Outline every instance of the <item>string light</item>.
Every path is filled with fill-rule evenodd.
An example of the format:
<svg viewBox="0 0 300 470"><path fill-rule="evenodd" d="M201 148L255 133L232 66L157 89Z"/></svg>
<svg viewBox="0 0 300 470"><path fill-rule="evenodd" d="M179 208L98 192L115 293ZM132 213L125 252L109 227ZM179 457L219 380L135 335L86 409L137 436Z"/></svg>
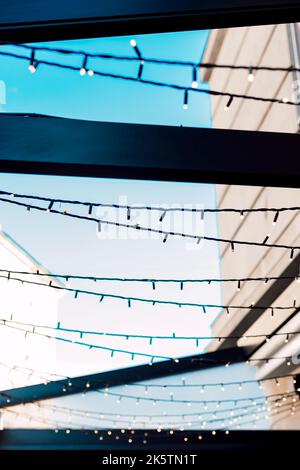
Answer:
<svg viewBox="0 0 300 470"><path fill-rule="evenodd" d="M286 98L280 99L249 95L238 93L229 93L225 91L213 90L206 88L201 88L185 87L177 84L164 82L160 81L140 79L138 77L134 77L114 73L102 72L93 70L93 75L100 77L104 77L126 81L142 83L145 85L160 87L183 91L187 90L209 95L229 97L227 107L228 109L233 99L234 98L262 102L281 104L292 106L295 106L299 105L295 102L290 101ZM82 74L85 74L84 67L78 67L73 65L47 60L39 59L39 63L48 66L77 72L82 70ZM28 61L28 57L25 55L9 52L2 51L0 51L0 56L9 57L26 61ZM137 59L147 61L142 56L138 56L137 52ZM85 56L90 57L93 55L84 53ZM81 56L84 54L81 50ZM133 48L136 50L137 46Z"/></svg>
<svg viewBox="0 0 300 470"><path fill-rule="evenodd" d="M153 306L156 304L182 306L201 308L204 314L207 308L216 308L226 310L230 308L233 309L246 309L253 308L254 304L253 302L250 306L240 305L231 305L209 304L204 304L189 302L181 302L170 300L151 299L139 297L131 297L114 294L76 289L52 284L51 282L48 284L16 278L10 276L10 280L39 286L48 287L73 293L76 300L79 294L91 295L99 297L101 303L104 298L124 300L127 302L129 309L131 306L131 301L149 303ZM292 306L275 306L270 308L281 310L288 310L296 308L295 299ZM256 306L255 309L267 310L270 306ZM3 275L0 275L0 278L7 278Z"/></svg>
<svg viewBox="0 0 300 470"><path fill-rule="evenodd" d="M207 236L203 236L199 237L199 235L155 229L149 226L141 226L138 224L129 224L108 220L101 220L96 218L53 209L51 212L53 214L66 216L72 218L93 222L99 227L99 224L104 224L108 226L111 226L152 233L160 234L164 236L163 242L165 242L168 236L173 236L196 240L197 244L200 238L207 241L230 244L233 252L235 244L249 246L262 247L262 246L266 247L279 248L291 250L300 250L300 246L293 246L282 244L277 244L265 243L243 240L233 240L222 238ZM31 205L14 200L4 198L0 198L0 201L11 204L23 207L43 211L47 211L47 209L41 206Z"/></svg>
<svg viewBox="0 0 300 470"><path fill-rule="evenodd" d="M179 359L161 355L156 355L140 352L135 352L122 349L106 347L101 345L88 343L61 337L54 336L50 336L36 331L31 331L25 330L25 334L29 334L35 335L46 338L64 342L69 344L81 346L86 347L89 349L97 349L110 352L111 353L119 353L123 354L130 355L132 360L137 356L142 357L146 357L151 358L151 363L157 359L171 360L176 363L179 363ZM11 325L6 322L0 325L9 328L22 332L24 332L24 329Z"/></svg>
<svg viewBox="0 0 300 470"><path fill-rule="evenodd" d="M71 415L88 417L91 419L99 419L115 423L118 422L131 423L133 419L136 423L147 424L147 422L141 419L147 416L144 414L135 415L129 414L125 414L105 413L97 411L91 411L87 416L85 410L70 408L62 406L36 403L37 407L52 410L52 412L59 412ZM216 414L217 415L225 413L230 413L231 417L234 412L239 413L245 413L248 411L253 413L253 408L258 407L263 411L266 409L262 406L264 398L260 397L257 405L245 405L240 407L235 404L233 408L220 408L214 412L210 411L204 412L200 415L196 412L181 414L183 413L167 414L152 414L146 417L148 422L150 421L154 424L153 418L162 422L162 420L167 420L171 418L181 418L183 421L186 418L193 423L197 423L204 418L203 416ZM269 412L273 406L277 406L280 402L281 398L279 398L277 393L274 398L272 395L268 401L269 406L268 408ZM293 394L289 393L288 399L292 399L292 403L296 403L295 392ZM194 415L197 419L195 420L190 420ZM172 424L177 424L176 422L172 422Z"/></svg>
<svg viewBox="0 0 300 470"><path fill-rule="evenodd" d="M171 334L173 335L150 335L123 333L118 333L103 331L81 330L80 329L64 328L60 322L54 327L47 325L26 323L12 320L0 319L0 325L16 329L20 331L35 334L37 329L48 330L56 332L57 331L69 333L79 334L80 338L89 335L96 335L110 337L117 337L127 339L127 340L132 338L137 339L144 339L149 340L149 344L153 344L153 339L158 340L194 341L207 340L218 340L219 344L222 340L231 339L240 339L240 336L234 335L217 337L215 336L182 336ZM278 332L273 334L271 338L284 336L286 338L290 336L300 334L299 330L294 332ZM254 334L252 335L248 335L243 339L260 338L264 338L266 342L270 341L269 335L261 334ZM27 326L27 330L23 329Z"/></svg>
<svg viewBox="0 0 300 470"><path fill-rule="evenodd" d="M0 367L4 367L10 370L9 371L8 373L19 372L23 373L27 375L28 375L28 379L32 376L37 378L43 381L44 384L47 385L52 381L57 379L59 380L64 379L68 379L69 381L68 377L53 373L46 372L38 370L34 370L31 368L14 364L13 365L0 362ZM68 386L72 385L70 381L69 382Z"/></svg>
<svg viewBox="0 0 300 470"><path fill-rule="evenodd" d="M204 214L215 213L234 213L238 215L242 218L244 218L245 214L275 213L273 224L277 222L280 213L287 212L300 212L300 206L281 207L277 208L273 207L268 207L246 208L241 209L228 207L229 208L208 208L174 207L166 207L146 205L129 205L113 203L106 203L65 199L57 198L52 198L44 196L26 194L14 193L10 191L5 191L1 190L0 195L7 196L18 199L19 198L45 202L49 204L51 202L61 204L85 206L88 210L89 215L92 214L93 207L107 208L125 210L127 211L127 220L130 220L130 211L147 211L151 212L156 211L161 213L160 221L162 221L167 213L178 212L185 212L200 213L203 221Z"/></svg>
<svg viewBox="0 0 300 470"><path fill-rule="evenodd" d="M262 407L256 407L255 410L245 406L246 407L236 408L237 412L241 410L240 414L236 414L235 421L253 414L254 410L256 418L260 413L265 413L265 409ZM37 404L38 407L52 410L52 411L71 414L78 417L82 416L82 413L86 414L81 410L67 409L69 408ZM184 419L184 421L164 423L164 427L181 426L180 430L185 430L182 425L186 424L190 426L199 422L189 420L188 424ZM223 416L219 418L214 416L210 411L209 413L214 417L203 422L204 426L210 424L229 420L229 417ZM109 419L104 417L104 421L109 421L116 425L120 422L129 424L132 420ZM269 408L269 413L273 410L275 405L281 404L280 401L284 399L278 399L274 400ZM289 408L295 411L295 405L291 405L289 402L284 405L282 405L281 410ZM140 421L135 421L136 423L144 426L149 424L151 416L149 416L147 421L144 420ZM159 434L162 430L162 426L160 423L156 430ZM94 412L92 412L92 416L88 416L94 420L99 418L96 417ZM222 410L218 412L223 414L229 410ZM134 430L130 427L127 429L131 430L131 434L134 434ZM112 431L108 431L107 434L112 436ZM14 412L14 411L6 408L6 411L10 412ZM173 428L168 434L174 434ZM154 421L151 425L158 426ZM173 416L180 416L178 415L170 415L166 418ZM148 433L145 433L145 437L148 437ZM122 434L126 432L121 430ZM56 424L59 421L55 420ZM68 428L70 423L67 423ZM128 417L131 415L125 415ZM285 399L292 397L290 396Z"/></svg>
<svg viewBox="0 0 300 470"><path fill-rule="evenodd" d="M108 394L110 396L120 396L124 399L130 399L136 401L138 398L141 403L142 401L151 402L155 405L159 402L166 403L171 403L175 404L178 403L185 404L190 407L193 403L202 404L205 410L208 408L208 404L212 405L213 404L233 403L234 405L240 402L251 402L253 406L257 405L259 401L264 399L264 397L253 397L231 398L225 399L199 400L195 400L179 399L173 398L171 399L163 397L148 397L136 395L121 394L109 391ZM285 399L285 401L287 397L295 396L296 392L284 392L273 394L268 396L268 401L270 398ZM95 390L100 394L104 394L103 390Z"/></svg>
<svg viewBox="0 0 300 470"><path fill-rule="evenodd" d="M289 73L296 72L300 72L300 68L292 66L291 67L269 66L254 66L230 64L220 64L209 62L195 62L183 60L176 60L159 58L143 57L146 62L160 65L181 66L189 68L191 67L212 69L245 70L249 72L251 67L253 73L255 71L280 72L285 72ZM81 56L84 54L91 58L100 58L105 60L128 61L135 61L138 59L132 56L120 55L105 53L100 53L98 52L94 53L80 50L59 48L44 46L35 46L24 44L2 41L3 44L12 45L16 47L31 51L33 50L38 51L51 52L55 52L62 55L77 55ZM132 38L129 42L132 47L136 47L136 40Z"/></svg>

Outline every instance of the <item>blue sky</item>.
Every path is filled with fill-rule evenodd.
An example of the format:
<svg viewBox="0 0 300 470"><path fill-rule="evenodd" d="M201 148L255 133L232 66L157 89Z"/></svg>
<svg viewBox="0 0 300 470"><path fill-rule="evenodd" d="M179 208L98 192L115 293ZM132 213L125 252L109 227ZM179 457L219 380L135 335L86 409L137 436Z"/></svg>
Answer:
<svg viewBox="0 0 300 470"><path fill-rule="evenodd" d="M82 76L75 72L51 68L41 65L34 74L28 73L28 63L18 60L0 56L1 78L7 85L7 105L2 107L2 111L17 112L31 112L94 120L207 127L211 126L210 97L199 93L190 94L188 111L182 109L183 97L182 92L105 78ZM205 31L140 36L136 38L141 52L146 56L198 61L201 59L209 33ZM51 43L46 45L84 50L91 52L115 53L122 55L135 55L129 43L131 37L122 37ZM190 86L192 78L191 68L175 67L145 64L143 78L158 80ZM133 63L93 60L88 64L96 70L137 76L138 64ZM41 52L35 57L81 66L82 59ZM6 46L2 50L18 52L24 55L24 50ZM207 88L207 84L199 83L199 87Z"/></svg>
<svg viewBox="0 0 300 470"><path fill-rule="evenodd" d="M161 240L146 240L140 235L136 238L130 234L122 233L123 239L114 239L110 236L100 239L94 225L46 213L28 212L21 208L2 205L0 209L0 221L3 229L36 258L53 272L110 276L186 278L219 277L219 247L213 243L207 243L197 249L178 239L163 244ZM185 126L211 127L211 104L209 95L194 94L189 97L189 110L182 110L183 96L181 92L104 78L81 76L77 73L39 66L35 74L28 73L28 63L0 56L1 79L6 83L7 103L1 107L1 112L32 112L80 119ZM56 197L118 203L125 196L129 204L159 205L183 205L212 207L216 205L214 185L113 180L102 179L0 174L0 186L2 190ZM59 303L57 317L65 327L80 327L119 332L166 334L178 333L190 335L211 333L210 325L219 313L216 309L205 316L199 312L171 307L135 305L130 309L122 302L106 301L100 306L95 299L84 297L76 299L66 294ZM142 54L148 56L199 61L203 55L209 31L141 36L136 39ZM144 359L132 361L126 356L116 355L112 358L105 352L84 349L70 345L60 344L57 348L58 355L55 371L64 375L77 375L145 363ZM179 291L173 286L160 287L154 294L165 299L184 299L193 302L222 303L222 295L218 285L204 286ZM103 344L166 355L181 356L202 352L205 342L198 348L192 343L165 343L150 347L137 340L114 342L106 338ZM47 45L121 54L134 54L127 37L53 43ZM191 70L162 66L146 65L144 78L163 80L191 86ZM98 289L135 296L153 297L154 293L149 287L134 286L96 285ZM91 64L94 69L105 71L137 74L137 64L99 61ZM205 220L204 227L198 225L200 221L192 221L197 230L204 229L206 234L217 235L217 219L212 215ZM80 60L42 53L43 58L66 61L80 65ZM253 377L254 372L242 370L243 377ZM248 394L259 395L257 387L253 386ZM113 218L116 214L106 212L105 217ZM95 289L95 285L86 283L85 288ZM190 221L185 221L185 228L191 229ZM5 46L5 50L17 50L11 46ZM201 82L200 87L209 86Z"/></svg>

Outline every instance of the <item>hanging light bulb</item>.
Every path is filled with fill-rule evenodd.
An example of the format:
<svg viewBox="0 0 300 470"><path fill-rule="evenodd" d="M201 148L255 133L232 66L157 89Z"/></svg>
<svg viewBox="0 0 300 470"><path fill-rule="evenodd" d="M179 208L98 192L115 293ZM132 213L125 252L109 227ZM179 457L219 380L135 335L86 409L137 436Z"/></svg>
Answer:
<svg viewBox="0 0 300 470"><path fill-rule="evenodd" d="M192 73L192 88L194 88L194 89L198 87L197 74L197 70L196 66L193 66Z"/></svg>
<svg viewBox="0 0 300 470"><path fill-rule="evenodd" d="M252 66L249 67L248 76L248 82L251 83L253 82L255 77L254 75Z"/></svg>
<svg viewBox="0 0 300 470"><path fill-rule="evenodd" d="M289 339L288 333L285 339L285 343L288 343Z"/></svg>
<svg viewBox="0 0 300 470"><path fill-rule="evenodd" d="M224 108L225 111L228 111L233 101L233 98L232 94L229 98L227 103Z"/></svg>
<svg viewBox="0 0 300 470"><path fill-rule="evenodd" d="M82 65L79 72L81 76L84 76L85 75L87 71L86 68L88 57L87 55L84 55Z"/></svg>
<svg viewBox="0 0 300 470"><path fill-rule="evenodd" d="M183 108L185 110L189 109L188 108L188 90L185 90L184 93Z"/></svg>
<svg viewBox="0 0 300 470"><path fill-rule="evenodd" d="M35 73L38 65L38 63L35 59L35 52L36 51L32 50L30 60L30 65L29 63L28 69L32 74Z"/></svg>

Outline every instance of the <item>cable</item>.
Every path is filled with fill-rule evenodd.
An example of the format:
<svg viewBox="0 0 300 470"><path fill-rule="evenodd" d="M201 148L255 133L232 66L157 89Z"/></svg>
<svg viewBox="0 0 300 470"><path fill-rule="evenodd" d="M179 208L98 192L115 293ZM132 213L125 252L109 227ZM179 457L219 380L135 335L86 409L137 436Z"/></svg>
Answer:
<svg viewBox="0 0 300 470"><path fill-rule="evenodd" d="M204 383L195 383L187 384L184 377L181 379L181 383L170 384L152 383L139 383L133 382L128 384L124 384L125 387L142 387L146 395L151 388L159 388L166 390L176 388L182 388L186 389L195 388L200 388L202 393L205 393L205 388L216 387L221 388L222 392L227 386L237 386L240 391L244 385L258 383L261 390L263 382L270 382L275 381L276 385L280 387L280 379L293 378L294 385L296 382L295 374L287 374L285 375L271 377L257 381L257 379L226 382ZM66 380L69 387L72 387L72 379L68 376L61 375L53 373L37 371L31 368L17 365L9 365L4 363L0 363L0 366L9 369L9 373L15 371L27 372L29 376L33 375L43 379L45 386L54 381L49 379L50 376L58 378L60 380ZM88 388L87 383L90 387L90 382L84 381L85 388ZM92 382L95 386L95 381ZM63 386L63 387L66 392L65 386ZM108 391L108 384L106 387ZM49 377L46 380L45 377Z"/></svg>
<svg viewBox="0 0 300 470"><path fill-rule="evenodd" d="M202 413L198 416L198 420L189 420L189 424L185 421L165 423L162 422L156 423L152 421L153 415L147 416L148 420L146 421L136 421L137 416L133 414L131 420L125 420L121 418L121 415L116 415L114 419L108 418L103 414L97 415L100 413L86 410L87 411L73 409L54 405L48 405L37 403L33 404L40 409L47 409L53 412L60 412L64 414L68 413L69 417L74 416L88 418L108 422L112 422L115 426L119 423L126 423L130 425L133 423L145 426L149 424L159 426L159 428L167 426L173 428L174 426L190 424L200 424L199 419L202 419L202 415L208 414L213 415L213 419L207 419L201 423L203 428L208 424L217 422L242 418L254 413L265 412L266 408L260 404L258 404L246 407L233 408L229 417L224 416L217 419L217 414L222 413L223 414L230 410L216 410L215 412L211 411L207 413ZM289 406L295 409L297 405L294 405L295 402L294 393L290 393L281 398L273 399L268 405L269 412L273 409L277 409L276 414ZM293 398L292 404L288 403L282 406L281 403L291 398ZM236 412L242 410L244 412L239 415L235 414ZM181 414L182 420L184 420L185 414ZM11 411L6 406L5 411ZM58 420L53 418L53 421L57 422ZM164 416L164 418L168 418L168 416Z"/></svg>
<svg viewBox="0 0 300 470"><path fill-rule="evenodd" d="M33 376L39 378L43 380L45 385L46 385L52 381L54 381L49 379L50 376L54 378L54 377L60 380L63 379L69 379L69 377L54 373L45 372L43 371L35 370L31 368L17 365L13 364L8 364L1 362L0 363L0 367L5 367L3 368L9 369L8 374L13 372L18 371L25 373L29 376L27 377Z"/></svg>
<svg viewBox="0 0 300 470"><path fill-rule="evenodd" d="M186 279L145 278L137 278L115 277L102 277L90 275L83 275L48 273L43 273L38 270L33 272L27 271L17 271L5 268L0 268L0 273L3 272L7 273L6 278L10 278L10 274L19 275L23 275L47 277L62 278L66 281L73 279L93 281L99 281L141 283L151 283L154 291L155 289L155 285L162 283L188 284L199 283L208 283L206 284L231 282L237 284L237 289L241 289L241 283L248 282L263 282L266 284L271 281L276 280L295 280L296 282L300 282L300 275L296 276L273 276L253 277L231 278L220 278ZM183 284L179 287L183 290ZM25 280L21 279L24 283Z"/></svg>
<svg viewBox="0 0 300 470"><path fill-rule="evenodd" d="M182 414L182 421L172 421L168 422L158 421L153 421L151 415L147 416L148 420L136 420L136 416L134 414L132 419L128 420L123 419L117 414L114 419L105 417L103 415L95 416L93 412L73 409L69 409L60 407L35 404L39 408L51 410L53 412L60 412L60 413L83 418L88 419L98 420L106 422L110 422L116 425L120 423L131 425L132 424L145 426L147 425L168 427L171 428L175 426L190 425L199 425L199 418L196 420L185 421ZM208 424L235 419L243 418L253 414L257 414L266 412L266 407L257 406L251 407L241 407L242 412L239 414L232 414L228 416L223 416L217 419L217 414L212 412L208 413L214 417L206 420L201 424L205 426ZM295 408L295 404L287 403L280 407L280 411L287 408ZM279 411L277 407L280 402L276 400L275 405L271 404L270 406L270 410L267 414L272 410L277 408L277 412ZM237 408L231 410L237 411ZM224 409L221 413L225 413Z"/></svg>
<svg viewBox="0 0 300 470"><path fill-rule="evenodd" d="M99 429L94 427L92 428L88 427L85 425L77 423L73 421L65 421L61 419L49 418L46 419L41 417L30 414L9 409L5 409L5 412L13 414L16 417L21 416L30 421L34 421L45 425L52 426L55 430L55 432L59 432L58 426L62 426L60 429L64 431L68 434L73 430L94 430L95 435L99 433ZM131 423L119 420L120 421L112 422L113 425L117 425L119 423L125 423L129 424L128 430L130 437L129 442L132 442L133 437ZM233 417L225 417L223 421L229 420L231 421L235 419L241 419L248 416L249 414ZM291 406L286 406L281 410L275 413L277 416L283 414L287 409L296 409ZM169 433L170 437L174 434L174 423L170 423L170 428L171 428ZM161 426L156 429L157 430L153 429L153 431L162 432L163 430L167 431L169 430L164 427L164 430ZM176 433L185 431L184 427L179 429L176 429ZM107 431L108 437L112 436L112 430ZM100 432L106 430L106 426L104 427L100 427ZM124 434L126 433L126 429L121 429L121 433ZM216 420L212 420L205 423L211 424L212 422L216 422ZM272 412L266 415L272 418ZM148 425L151 423L145 422L140 424ZM250 423L258 421L255 419L250 421ZM103 440L103 435L101 435L99 440ZM175 423L175 427L179 426ZM109 419L104 421L110 421ZM186 436L184 440L187 440ZM219 430L223 430L223 427L222 428ZM249 421L245 423L246 425Z"/></svg>
<svg viewBox="0 0 300 470"><path fill-rule="evenodd" d="M139 402L146 401L150 401L155 404L159 402L176 403L186 404L189 406L194 403L199 403L203 404L207 406L210 404L233 403L246 402L255 402L263 397L260 396L229 399L197 400L179 399L171 398L151 397L147 397L139 395L133 395L125 394L121 393L111 392L106 389L105 391L101 390L94 390L94 392L107 396L113 396L117 397L121 399L132 399ZM287 392L285 393L280 393L269 395L266 399L277 397L288 397L291 393L295 396L296 392Z"/></svg>
<svg viewBox="0 0 300 470"><path fill-rule="evenodd" d="M203 62L197 62L182 60L178 60L154 58L142 56L143 57L135 56L123 55L104 53L95 53L79 50L41 46L35 46L18 43L5 42L6 44L32 51L39 51L62 54L63 55L78 55L82 57L95 58L109 60L136 62L140 63L141 59L145 63L161 65L180 66L192 68L201 68L210 69L214 68L219 69L240 70L251 71L259 71L282 72L300 72L299 68L292 66L288 67L272 66L257 66L226 64L222 64Z"/></svg>
<svg viewBox="0 0 300 470"><path fill-rule="evenodd" d="M132 413L131 414L117 413L111 413L86 410L76 410L72 408L64 407L53 405L50 406L53 410L53 411L64 412L72 414L77 412L83 414L88 413L90 418L99 416L101 420L107 417L115 417L116 419L123 418L129 418L132 423L134 420L147 417L150 421L154 418L161 418L161 420L165 419L182 417L183 418L189 418L193 416L201 417L209 415L216 414L231 412L237 412L242 410L255 408L265 403L265 399L262 398L263 402L255 405L250 405L238 407L236 406L232 408L227 408L205 411L190 413L186 413L168 414L170 413L162 414L150 414L152 415ZM42 407L50 407L47 405L43 404Z"/></svg>
<svg viewBox="0 0 300 470"><path fill-rule="evenodd" d="M155 359L160 359L164 360L173 361L176 363L180 363L180 359L177 358L159 355L125 350L116 348L112 348L103 346L60 337L43 334L35 331L36 329L28 330L7 324L6 320L3 320L0 326L10 328L14 330L23 332L25 334L25 338L30 334L39 336L67 343L86 347L90 349L98 349L108 351L111 353L111 357L113 357L115 353L121 353L125 354L130 355L132 360L134 360L135 356L147 357L150 358L149 366L151 366ZM288 366L291 365L291 356L278 357L274 357L247 359L247 363L254 362L262 361L267 363L271 360L286 360ZM207 363L216 364L222 364L226 367L230 366L230 362L222 360L208 359L210 358L192 358L191 362Z"/></svg>
<svg viewBox="0 0 300 470"><path fill-rule="evenodd" d="M268 382L275 381L278 386L280 385L279 379L293 378L296 384L295 374L287 374L287 375L272 377L264 379L258 380L255 379L251 380L245 380L228 382L206 383L193 383L189 384L185 383L185 379L183 378L181 383L172 384L148 383L144 384L135 382L130 384L127 384L128 386L143 387L147 392L149 388L160 388L164 389L175 388L196 388L200 387L202 392L204 392L203 388L216 387L239 386L240 390L243 385L255 383L259 383L260 389L263 382Z"/></svg>
<svg viewBox="0 0 300 470"><path fill-rule="evenodd" d="M171 305L181 307L190 307L201 308L203 313L205 314L207 309L216 308L224 310L228 312L230 309L247 310L254 308L260 310L265 310L272 309L273 315L275 310L293 310L299 308L295 303L289 306L258 306L251 304L250 306L240 305L230 305L208 304L186 302L182 302L170 300L151 299L139 297L127 296L85 290L60 286L53 284L51 280L49 284L40 283L35 281L24 280L20 278L9 277L9 280L16 281L27 284L45 287L49 287L54 289L73 293L75 298L80 294L90 295L99 297L101 303L105 298L117 300L125 300L130 308L133 302L138 302L149 303L153 306L157 304L162 305ZM8 279L5 275L0 275L0 278Z"/></svg>
<svg viewBox="0 0 300 470"><path fill-rule="evenodd" d="M255 426L258 420L256 419L252 419L254 420L251 420L234 425L233 423L232 427L234 428L238 428L238 429L242 426L249 425L247 424L252 424ZM268 417L269 419L273 417L274 416L283 415L281 414L288 412L286 411L290 411L290 414L293 414L294 409L292 406L290 410L283 409L285 410L279 411L277 411L268 415ZM219 428L219 431L224 431L225 429L225 433L228 432L228 427L221 426L223 427ZM297 407L297 412L299 409L299 407Z"/></svg>
<svg viewBox="0 0 300 470"><path fill-rule="evenodd" d="M50 202L51 207L46 208L39 206L33 205L11 200L4 198L0 198L0 201L3 202L19 206L24 207L29 211L32 209L65 216L76 219L88 221L96 223L99 231L101 231L101 225L112 226L141 231L164 235L163 242L166 242L169 236L176 236L184 238L196 240L198 244L203 240L221 243L225 243L230 245L233 252L235 251L235 245L256 246L260 247L290 249L290 259L293 259L295 250L300 250L300 246L294 246L283 244L273 244L267 242L269 236L262 242L236 240L214 237L209 236L188 234L180 232L166 231L149 227L145 227L138 224L130 224L113 221L105 220L98 218L85 216L64 211L60 211L52 208L52 204Z"/></svg>
<svg viewBox="0 0 300 470"><path fill-rule="evenodd" d="M15 321L11 318L10 319L0 318L0 325L16 325L29 328L34 332L38 329L44 329L52 331L57 331L69 333L79 334L80 338L82 338L86 335L92 335L106 337L114 337L127 339L147 339L151 345L154 340L189 340L187 341L213 340L242 339L249 339L264 338L267 342L272 338L276 336L285 336L285 342L288 342L291 336L300 334L300 331L288 332L282 333L278 332L271 334L258 334L238 336L237 335L227 336L182 336L174 334L172 335L145 335L141 334L119 333L91 330L83 330L76 328L67 328L62 326L60 321L55 328L54 327L47 325L29 323L25 322Z"/></svg>
<svg viewBox="0 0 300 470"><path fill-rule="evenodd" d="M166 390L176 388L182 388L186 389L195 388L201 388L201 392L205 393L205 388L216 387L223 389L229 386L237 386L240 391L244 385L258 383L260 388L262 388L262 383L267 382L275 381L276 385L280 387L280 379L293 378L294 385L296 382L295 374L287 374L285 375L271 377L257 381L257 379L226 382L204 383L195 383L187 384L184 377L181 379L181 383L170 384L152 383L147 382L145 383L140 383L134 382L123 385L126 387L142 387L146 395L151 388L159 388ZM49 378L50 376L58 379L59 380L66 380L69 387L72 387L72 379L68 376L36 370L28 367L21 366L14 364L6 364L1 362L0 366L9 369L9 373L16 371L20 371L28 374L28 376L35 376L44 380L44 384L47 385L55 380ZM89 382L85 382L85 389L87 384L88 383L90 386L90 382ZM63 387L66 392L65 386L63 386ZM108 389L108 384L106 388Z"/></svg>
<svg viewBox="0 0 300 470"><path fill-rule="evenodd" d="M8 324L4 320L0 325L15 330L20 331L25 333L25 338L29 334L35 335L67 343L86 347L90 349L98 349L110 352L112 358L115 353L120 353L130 355L132 360L134 360L135 356L138 356L150 358L150 362L149 365L151 365L155 359L170 360L174 361L175 363L179 362L179 359L166 356L150 354L139 352L135 352L116 348L112 348L104 346L93 344L83 342L55 336L51 336L37 332L33 330L31 331L16 327Z"/></svg>
<svg viewBox="0 0 300 470"><path fill-rule="evenodd" d="M144 79L140 76L134 77L113 73L103 72L92 70L90 75L115 79L148 85L157 87L173 89L184 93L185 101L187 101L188 93L195 92L213 96L221 96L230 98L226 107L228 109L234 98L248 100L258 102L263 102L281 104L292 106L298 106L298 103L289 100L285 98L281 99L274 98L270 98L234 93L220 91L203 88L188 87L171 83ZM32 73L36 71L37 66L42 65L50 66L66 70L75 71L80 73L83 69L83 68L51 61L38 59L34 64L30 62L29 68ZM2 56L29 61L28 57L23 55L1 51L0 52L0 56ZM187 106L187 102L183 106L186 110Z"/></svg>
<svg viewBox="0 0 300 470"><path fill-rule="evenodd" d="M290 211L295 212L300 212L300 206L282 207L277 208L273 207L243 208L244 209L230 208L195 208L154 206L146 205L132 205L104 203L89 201L84 201L69 199L54 198L27 194L14 193L10 191L4 191L0 190L0 195L9 196L16 198L27 199L46 202L51 204L58 203L72 205L81 205L87 207L91 215L93 208L98 207L102 208L123 209L129 212L127 214L128 220L130 219L130 211L136 211L140 210L151 211L156 211L161 213L161 218L165 216L166 213L173 212L188 212L204 214L207 213L235 213L242 217L248 213L269 213L267 212L275 213L276 217L275 224L281 212L288 212Z"/></svg>
<svg viewBox="0 0 300 470"><path fill-rule="evenodd" d="M266 397L260 397L260 398L255 405L249 405L245 406L221 409L220 406L221 402L216 403L218 406L216 410L204 411L193 413L184 413L156 415L139 414L133 413L129 414L111 413L70 408L56 405L49 405L34 403L33 404L39 407L51 409L54 412L58 412L67 413L72 415L78 414L83 415L92 419L100 418L101 419L113 421L123 421L123 418L130 418L129 422L143 422L142 418L147 418L153 424L152 418L161 418L160 422L165 419L181 417L183 421L186 417L190 420L190 416L197 416L197 422L205 416L223 414L229 412L233 414L242 410L246 411L255 409L267 404L271 408L275 403L276 407L281 401L285 402L289 399L293 398L293 403L295 403L296 392L289 392L282 398L276 398L273 400L266 401Z"/></svg>

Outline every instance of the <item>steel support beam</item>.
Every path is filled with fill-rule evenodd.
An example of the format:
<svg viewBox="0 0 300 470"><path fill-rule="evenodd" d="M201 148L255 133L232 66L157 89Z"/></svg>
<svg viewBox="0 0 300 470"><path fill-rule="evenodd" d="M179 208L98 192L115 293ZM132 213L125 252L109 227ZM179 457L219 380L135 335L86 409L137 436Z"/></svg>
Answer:
<svg viewBox="0 0 300 470"><path fill-rule="evenodd" d="M291 449L296 449L299 444L299 431L279 431L273 432L256 430L246 431L236 431L226 434L218 430L214 436L211 431L197 431L185 430L184 432L176 431L171 435L167 430L160 433L152 429L135 430L134 436L128 431L124 434L118 429L112 429L110 436L105 429L96 434L91 430L72 430L68 435L63 431L56 433L51 430L40 430L18 429L16 430L6 430L0 433L0 450L19 450L15 453L1 453L1 462L5 463L6 457L10 465L16 460L23 464L29 460L39 464L59 462L64 462L68 466L73 463L76 468L79 462L86 466L91 460L102 468L101 461L103 455L126 455L123 450L143 450L145 455L156 449L168 450L167 454L176 454L181 450L184 454L191 449L198 450L196 462L201 466L206 463L213 467L213 464L222 462L222 468L236 469L240 467L242 460L256 464L261 463L264 456L268 464L272 458L271 453L275 452L276 461L283 456L285 461ZM143 444L146 430L147 445ZM132 444L128 444L128 437L132 437ZM42 449L52 452L35 452ZM103 436L103 440L99 441L99 436ZM94 451L94 453L82 452L83 451ZM133 454L142 457L144 454ZM182 438L187 436L187 442ZM145 468L139 466L137 461L137 468ZM202 439L197 438L201 433ZM54 448L58 453L53 452ZM118 441L115 436L119 436ZM31 453L27 451L35 450ZM120 450L124 452L118 454Z"/></svg>
<svg viewBox="0 0 300 470"><path fill-rule="evenodd" d="M134 179L249 185L300 187L300 169L297 150L300 142L300 136L295 134L239 131L197 128L98 122L46 117L27 117L16 115L0 115L0 172L26 173Z"/></svg>
<svg viewBox="0 0 300 470"><path fill-rule="evenodd" d="M27 0L26 5L20 0L1 0L0 39L5 40L29 42L91 37L112 36L190 30L206 29L247 25L292 22L300 21L300 0L171 0L109 0L105 1L93 0L53 0L49 2L42 2L38 0Z"/></svg>
<svg viewBox="0 0 300 470"><path fill-rule="evenodd" d="M196 371L200 371L223 365L227 363L233 364L245 361L247 357L246 349L240 348L232 348L234 349L221 350L183 358L177 363L172 360L154 363L152 366L147 365L125 368L117 370L77 377L71 379L71 387L68 379L65 380L53 381L47 384L41 384L19 388L14 388L10 390L5 390L0 392L0 409L20 404L29 403L63 396L72 395L91 390L103 389L107 386L112 387L164 377ZM87 383L89 383L89 389L85 388Z"/></svg>

